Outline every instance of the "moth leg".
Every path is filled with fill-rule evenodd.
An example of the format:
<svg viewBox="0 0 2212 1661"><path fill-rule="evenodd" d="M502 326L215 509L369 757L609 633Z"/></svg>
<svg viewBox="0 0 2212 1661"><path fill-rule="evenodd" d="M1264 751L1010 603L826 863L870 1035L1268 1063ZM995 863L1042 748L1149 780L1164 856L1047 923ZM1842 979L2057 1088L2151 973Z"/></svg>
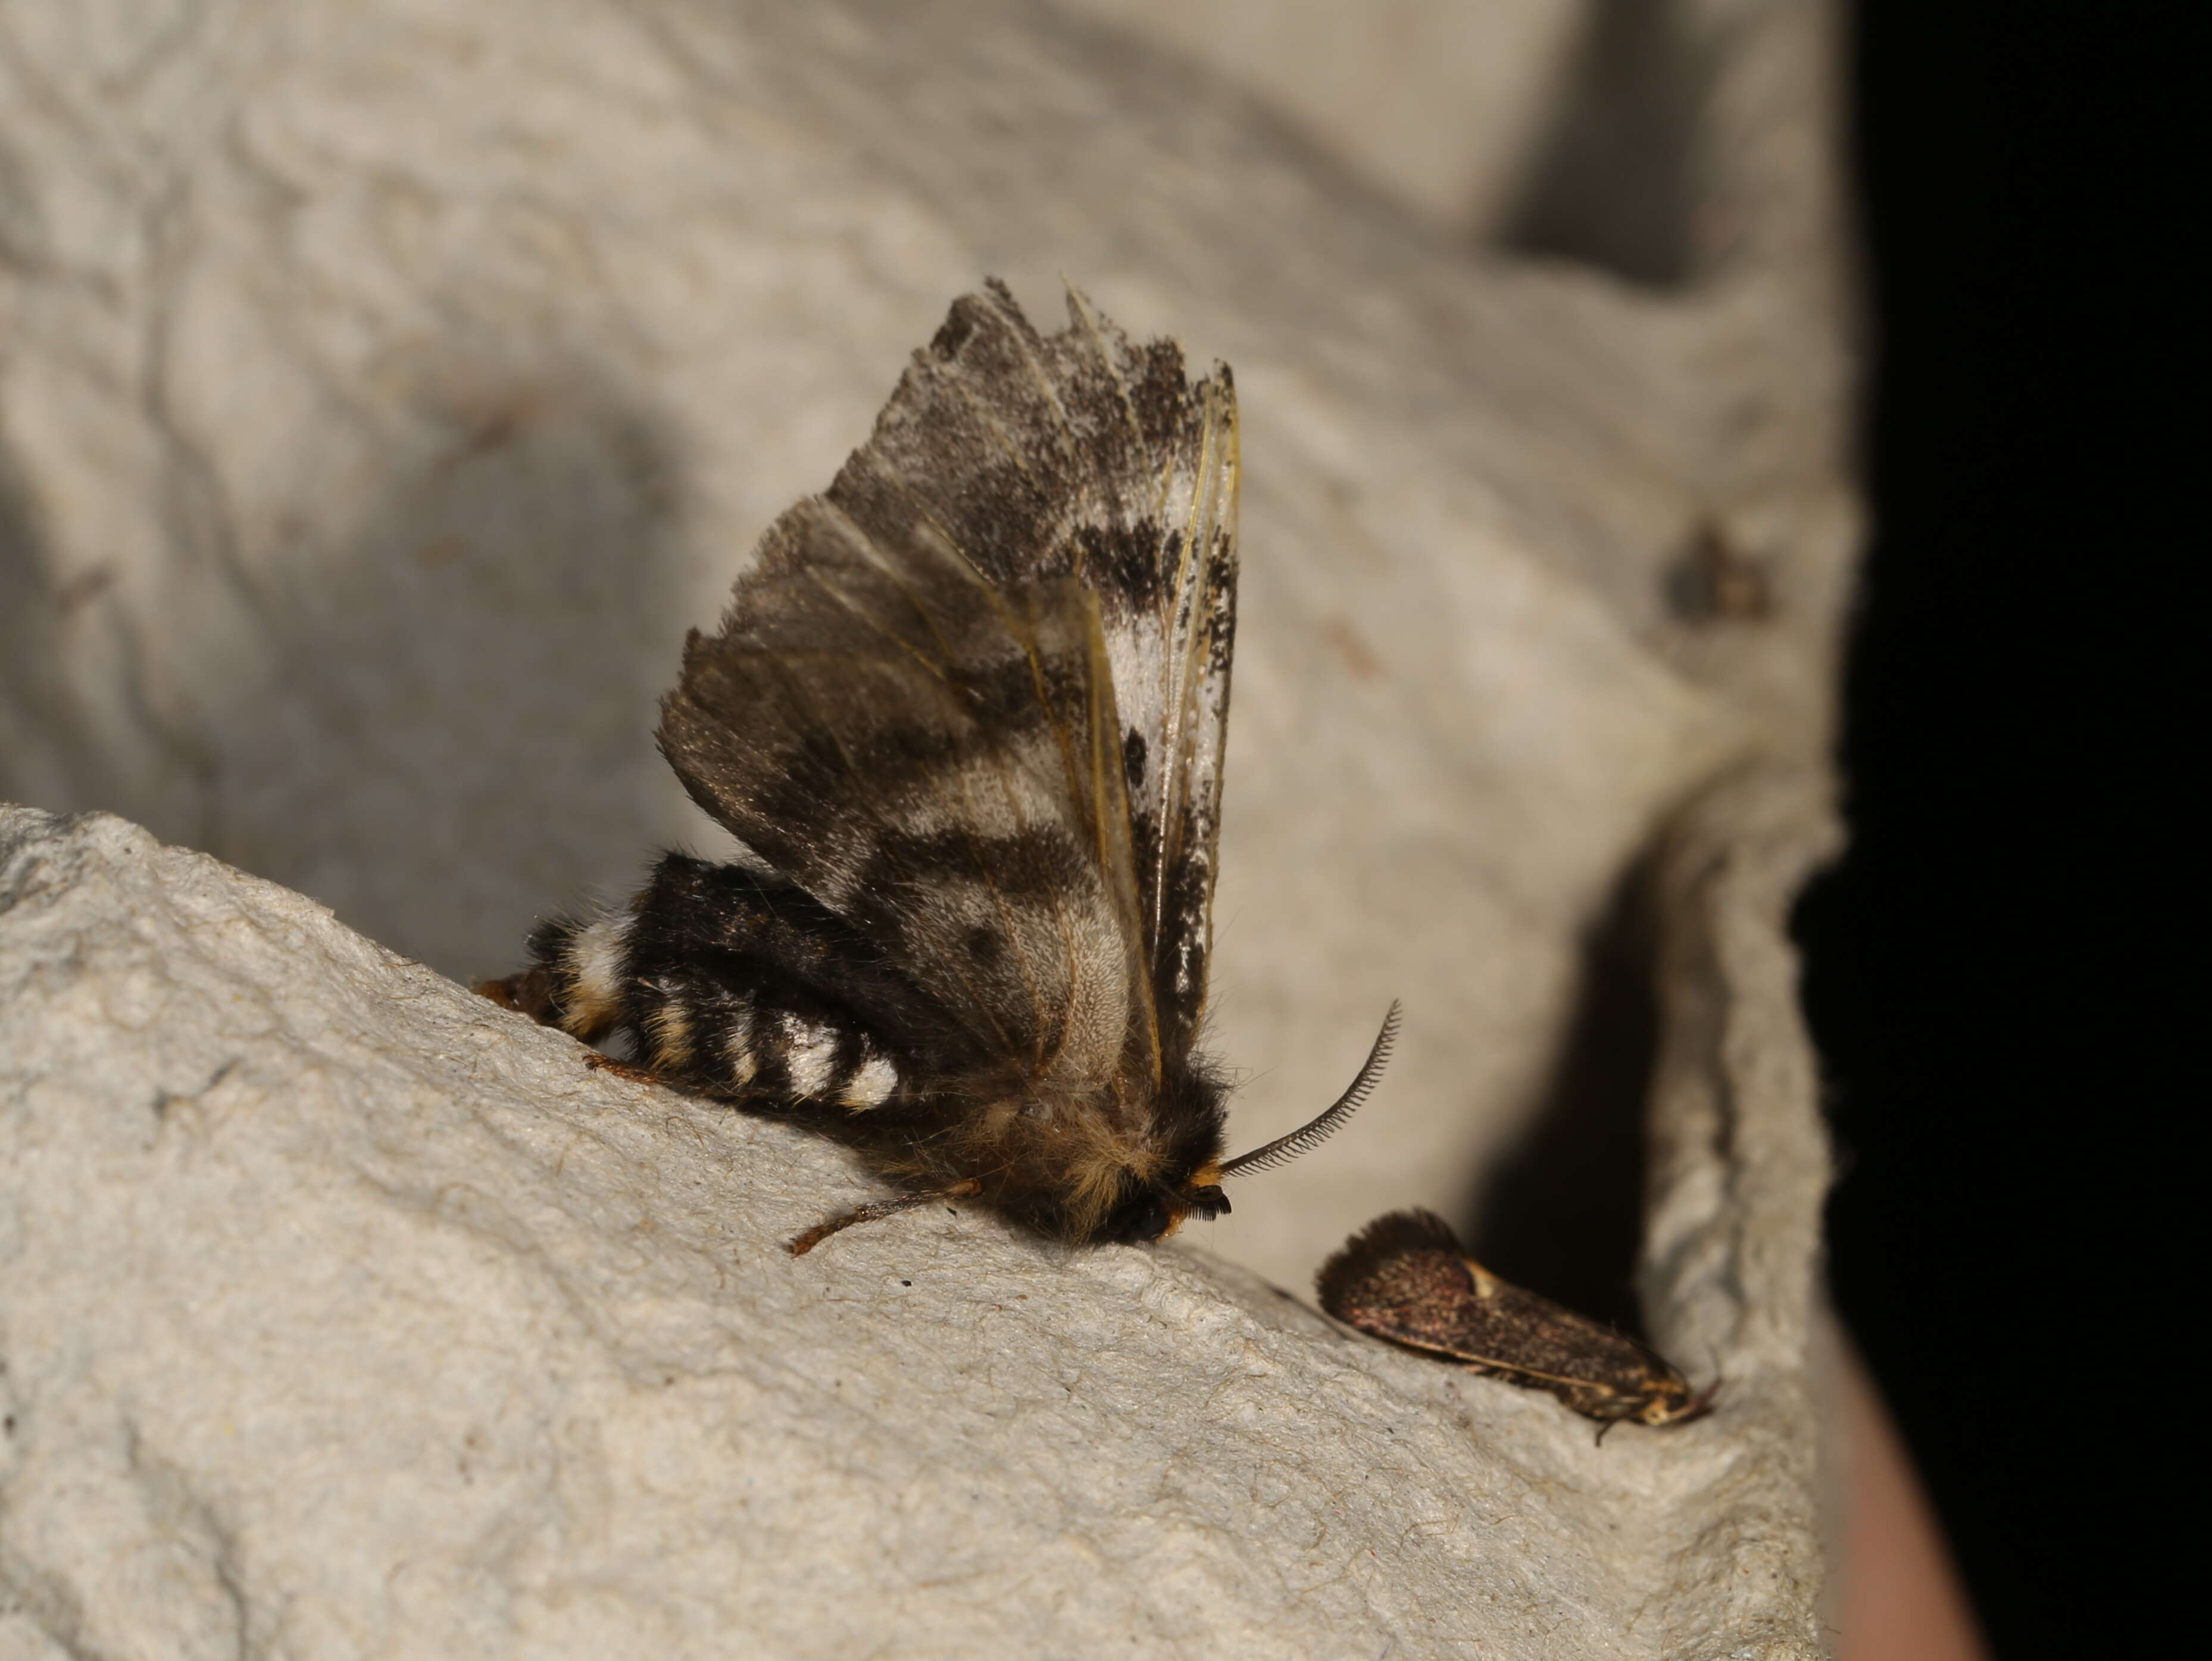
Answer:
<svg viewBox="0 0 2212 1661"><path fill-rule="evenodd" d="M826 1238L855 1224L880 1220L934 1201L972 1197L981 1191L981 1184L972 1178L942 1189L902 1195L891 1199L869 1203L811 1228L787 1242L787 1250L793 1257L805 1254Z"/></svg>
<svg viewBox="0 0 2212 1661"><path fill-rule="evenodd" d="M635 1082L678 1088L665 1076L650 1069L635 1065L594 1051L586 1057L585 1064L588 1070L605 1071L623 1079Z"/></svg>
<svg viewBox="0 0 2212 1661"><path fill-rule="evenodd" d="M584 1064L587 1070L605 1071L627 1081L657 1086L713 1100L742 1102L750 1099L747 1092L720 1089L703 1085L692 1077L641 1066L594 1051L586 1056Z"/></svg>
<svg viewBox="0 0 2212 1661"><path fill-rule="evenodd" d="M1601 1417L1601 1423L1593 1446L1601 1446L1607 1434L1620 1424L1638 1422L1640 1418L1636 1402L1608 1402L1601 1416L1585 1409L1575 1409L1592 1417ZM1561 1398L1571 1408L1575 1404L1562 1395Z"/></svg>

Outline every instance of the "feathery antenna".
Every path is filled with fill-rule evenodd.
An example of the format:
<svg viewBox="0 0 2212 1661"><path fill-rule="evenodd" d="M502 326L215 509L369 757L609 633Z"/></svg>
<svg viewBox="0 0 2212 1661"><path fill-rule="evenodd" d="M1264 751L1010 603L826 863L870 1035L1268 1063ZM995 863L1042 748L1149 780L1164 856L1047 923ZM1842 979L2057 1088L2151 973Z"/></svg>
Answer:
<svg viewBox="0 0 2212 1661"><path fill-rule="evenodd" d="M1394 999L1368 1058L1348 1088L1333 1105L1304 1126L1224 1162L1219 1172L1223 1177L1276 1167L1294 1160L1323 1142L1342 1126L1372 1091L1390 1054L1399 1029L1401 1004Z"/></svg>

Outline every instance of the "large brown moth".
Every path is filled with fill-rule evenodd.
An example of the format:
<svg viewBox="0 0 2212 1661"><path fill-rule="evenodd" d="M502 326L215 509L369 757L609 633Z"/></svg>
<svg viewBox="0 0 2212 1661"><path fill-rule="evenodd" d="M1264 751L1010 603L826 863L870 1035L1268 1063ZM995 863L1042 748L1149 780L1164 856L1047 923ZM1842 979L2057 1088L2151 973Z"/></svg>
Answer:
<svg viewBox="0 0 2212 1661"><path fill-rule="evenodd" d="M1462 1363L1475 1372L1552 1393L1575 1411L1609 1427L1624 1420L1658 1428L1681 1424L1707 1413L1718 1383L1696 1394L1680 1373L1650 1349L1611 1328L1498 1278L1470 1257L1446 1223L1431 1212L1413 1209L1389 1214L1369 1224L1325 1264L1316 1279L1319 1300L1329 1314L1375 1337Z"/></svg>
<svg viewBox="0 0 2212 1661"><path fill-rule="evenodd" d="M799 501L770 527L713 635L690 634L678 685L662 699L659 746L695 801L744 845L743 863L716 864L669 852L626 908L541 925L530 942L532 967L483 991L587 1042L627 1033L641 1076L793 1121L852 1146L901 1192L799 1235L795 1252L848 1223L939 1197L973 1197L1038 1232L1070 1241L1144 1241L1229 1209L1221 1182L1299 1154L1338 1129L1374 1084L1395 1030L1395 1011L1346 1094L1304 1128L1234 1159L1224 1159L1224 1082L1196 1047L1205 1009L1237 571L1238 421L1229 369L1189 382L1174 343L1134 345L1071 290L1067 328L1042 336L999 282L959 300L826 493Z"/></svg>

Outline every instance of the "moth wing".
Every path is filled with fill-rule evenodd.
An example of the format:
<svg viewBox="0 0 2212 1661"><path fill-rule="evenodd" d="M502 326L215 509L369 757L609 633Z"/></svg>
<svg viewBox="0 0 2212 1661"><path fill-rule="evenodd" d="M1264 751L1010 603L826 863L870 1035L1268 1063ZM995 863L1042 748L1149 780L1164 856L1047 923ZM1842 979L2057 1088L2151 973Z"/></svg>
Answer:
<svg viewBox="0 0 2212 1661"><path fill-rule="evenodd" d="M679 684L663 701L660 745L695 799L768 864L854 924L967 1035L957 1069L1009 1070L1042 1086L1091 1090L1134 1068L1157 1071L1158 1045L1116 743L1120 725L1096 597L1068 578L992 582L922 514L870 526L840 505L833 494L799 503L774 524L714 636L690 635Z"/></svg>
<svg viewBox="0 0 2212 1661"><path fill-rule="evenodd" d="M1464 1253L1447 1225L1430 1212L1409 1211L1391 1214L1371 1223L1328 1260L1316 1278L1319 1301L1330 1314L1370 1334L1466 1361L1479 1361L1484 1319Z"/></svg>
<svg viewBox="0 0 2212 1661"><path fill-rule="evenodd" d="M1181 424L1155 447L1160 530L1154 544L1165 586L1151 616L1108 637L1121 646L1115 685L1127 687L1123 761L1131 798L1155 997L1171 1021L1165 1039L1179 1053L1189 1047L1203 1017L1209 961L1235 618L1240 445L1233 384L1224 366L1181 409Z"/></svg>
<svg viewBox="0 0 2212 1661"><path fill-rule="evenodd" d="M1449 1358L1485 1371L1523 1371L1528 1336L1509 1312L1479 1296L1465 1260L1441 1251L1412 1251L1364 1275L1346 1276L1323 1304L1334 1316L1372 1335Z"/></svg>
<svg viewBox="0 0 2212 1661"><path fill-rule="evenodd" d="M1442 1219L1419 1210L1389 1214L1370 1224L1328 1259L1316 1279L1320 1302L1330 1314L1370 1334L1454 1359L1479 1369L1609 1395L1633 1394L1644 1383L1648 1366L1672 1373L1635 1343L1536 1294L1500 1280L1469 1257Z"/></svg>
<svg viewBox="0 0 2212 1661"><path fill-rule="evenodd" d="M1173 1054L1187 1050L1204 1013L1234 621L1239 456L1234 385L1225 367L1193 384L1172 341L1134 344L1071 290L1067 328L1043 336L1030 323L1001 284L958 300L932 344L916 355L866 446L842 472L828 496L878 538L894 541L926 524L994 588L1070 577L1095 594L1120 725L1115 753L1123 782L1145 962L1153 987L1161 1044Z"/></svg>

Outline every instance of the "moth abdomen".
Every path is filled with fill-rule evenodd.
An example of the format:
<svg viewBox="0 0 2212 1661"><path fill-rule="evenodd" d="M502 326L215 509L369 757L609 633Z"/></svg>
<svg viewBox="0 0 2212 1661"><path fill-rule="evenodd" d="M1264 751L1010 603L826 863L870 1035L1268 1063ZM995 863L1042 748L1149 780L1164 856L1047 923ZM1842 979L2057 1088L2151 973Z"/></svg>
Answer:
<svg viewBox="0 0 2212 1661"><path fill-rule="evenodd" d="M769 1110L861 1114L903 1104L913 1070L882 1032L934 1036L933 1023L915 1019L906 994L872 951L850 941L848 927L802 894L739 865L715 865L674 852L662 858L645 888L627 906L586 920L566 917L544 923L530 937L531 967L483 988L489 996L589 1043L627 1033L639 1067L665 1082Z"/></svg>
<svg viewBox="0 0 2212 1661"><path fill-rule="evenodd" d="M655 1074L714 1094L750 1100L772 1108L834 1107L852 1112L871 1112L895 1101L902 1083L901 1070L884 1047L848 1012L810 1000L806 1008L792 1007L740 982L703 983L695 976L678 980L641 979L634 999L644 1013L637 1024L643 1061Z"/></svg>
<svg viewBox="0 0 2212 1661"><path fill-rule="evenodd" d="M671 852L630 906L624 939L625 997L645 1064L674 1082L774 1110L831 1109L861 1114L900 1103L914 1067L901 1053L906 1040L937 1035L910 989L839 918L803 893L742 865L710 864Z"/></svg>
<svg viewBox="0 0 2212 1661"><path fill-rule="evenodd" d="M498 1003L520 1010L542 1024L557 1027L587 1042L594 1042L629 1022L631 1014L627 995L629 980L626 954L627 921L611 914L588 922L571 918L551 918L533 929L526 944L531 967L511 977L479 983L476 990Z"/></svg>

